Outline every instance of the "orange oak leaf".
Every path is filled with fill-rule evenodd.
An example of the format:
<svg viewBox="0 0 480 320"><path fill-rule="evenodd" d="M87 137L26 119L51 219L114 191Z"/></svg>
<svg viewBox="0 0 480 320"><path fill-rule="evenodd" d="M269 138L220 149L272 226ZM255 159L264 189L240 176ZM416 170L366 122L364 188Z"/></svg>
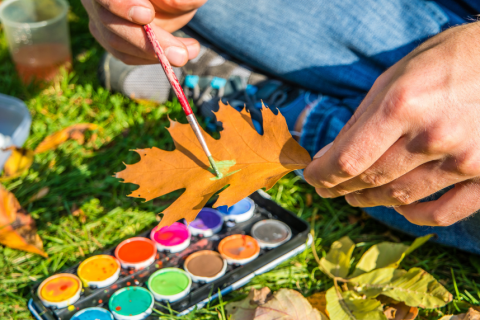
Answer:
<svg viewBox="0 0 480 320"><path fill-rule="evenodd" d="M48 256L43 250L43 244L41 239L36 232L35 220L23 209L16 198L13 193L10 192L0 185L0 243L11 248L30 252L38 254L44 257Z"/></svg>
<svg viewBox="0 0 480 320"><path fill-rule="evenodd" d="M88 130L98 130L102 128L94 124L88 123L81 123L79 124L75 124L54 133L46 137L36 148L34 152L36 154L55 149L60 145L69 139L77 140L79 144L84 144L84 132Z"/></svg>
<svg viewBox="0 0 480 320"><path fill-rule="evenodd" d="M174 141L176 149L172 151L167 151L156 148L134 150L140 155L140 161L131 165L126 165L126 169L116 174L116 178L122 178L124 182L136 184L140 187L128 196L143 198L147 201L179 189L186 189L184 193L170 206L163 212L164 216L160 223L159 228L183 218L189 223L194 220L198 213L215 193L228 185L220 194L214 206L232 205L261 188L269 189L282 177L293 170L305 168L311 161L310 154L291 137L285 119L280 113L276 115L268 108L262 108L264 134L260 135L256 132L249 113L245 110L239 112L230 106L220 103L220 107L215 117L224 124L220 139L216 140L203 131L203 135L216 163L223 175L219 178L213 174L207 158L189 125L172 121L168 129Z"/></svg>

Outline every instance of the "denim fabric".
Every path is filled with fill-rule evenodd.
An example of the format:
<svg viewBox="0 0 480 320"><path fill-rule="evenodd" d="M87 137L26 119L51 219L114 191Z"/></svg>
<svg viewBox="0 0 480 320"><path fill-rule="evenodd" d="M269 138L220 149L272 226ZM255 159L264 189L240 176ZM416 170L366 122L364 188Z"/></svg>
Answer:
<svg viewBox="0 0 480 320"><path fill-rule="evenodd" d="M473 9L478 8L478 0L439 0L439 2L420 0L306 0L299 1L276 0L210 0L197 13L189 25L192 29L221 49L247 64L323 95L307 117L300 143L313 155L326 144L332 142L353 113L378 76L428 38L451 26L473 20L466 15L475 13L464 8ZM391 208L378 207L365 209L371 216L394 228L415 236L433 232L438 234L437 242L480 254L480 236L476 230L480 224L480 216L476 215L449 227L424 227L413 225Z"/></svg>

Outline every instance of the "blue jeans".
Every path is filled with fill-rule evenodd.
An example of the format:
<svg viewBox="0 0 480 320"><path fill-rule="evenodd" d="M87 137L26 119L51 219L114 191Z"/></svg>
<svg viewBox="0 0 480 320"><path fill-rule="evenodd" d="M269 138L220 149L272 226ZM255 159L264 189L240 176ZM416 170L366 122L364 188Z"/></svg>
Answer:
<svg viewBox="0 0 480 320"><path fill-rule="evenodd" d="M313 109L306 120L300 142L312 155L334 139L358 106L378 76L428 38L451 26L464 23L468 20L467 13L455 9L455 0L426 1L422 0L306 0L298 1L280 0L211 0L200 8L189 26L213 44L238 59L265 72L322 94L321 100ZM392 209L383 207L364 209L374 218L394 228L415 236L437 233L439 243L480 254L480 233L476 232L480 225L480 214L448 227L423 227L412 224ZM468 4L478 7L477 0L463 0ZM453 8L447 8L450 2Z"/></svg>

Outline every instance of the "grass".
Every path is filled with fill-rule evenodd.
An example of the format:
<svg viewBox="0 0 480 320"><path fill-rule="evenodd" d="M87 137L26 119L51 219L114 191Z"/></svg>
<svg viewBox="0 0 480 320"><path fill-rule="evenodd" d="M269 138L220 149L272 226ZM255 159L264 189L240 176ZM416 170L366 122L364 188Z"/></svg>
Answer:
<svg viewBox="0 0 480 320"><path fill-rule="evenodd" d="M158 215L179 193L174 193L146 203L125 196L136 187L121 183L111 175L123 168L123 163L135 163L139 157L130 149L156 146L171 150L174 146L165 128L168 124L168 117L185 121L179 105L173 101L161 106L146 102L136 102L119 94L112 94L101 88L96 78L96 69L103 50L89 34L87 17L79 1L71 0L70 26L74 59L72 73L64 75L47 87L24 86L20 83L9 55L3 30L0 35L0 92L20 98L26 103L33 117L32 130L25 147L34 148L45 136L69 125L82 122L93 122L105 128L98 139L80 145L75 141L69 141L53 151L35 156L34 164L27 174L4 184L19 200L37 221L38 230L50 258L46 259L0 246L0 319L32 319L26 306L29 295L29 287L34 281L81 261L83 256L96 252L138 232L158 219ZM315 244L319 255L323 255L332 242L345 235L350 236L357 244L355 260L370 246L381 241L412 241L409 237L386 228L340 200L325 200L317 196L312 188L291 174L282 179L269 193L274 200L303 218L311 221L314 215ZM403 268L421 267L434 275L455 296L455 301L444 308L436 310L422 310L421 319L437 319L443 314L465 311L467 304L480 305L479 279L480 263L468 254L449 248L429 243L407 257L402 263ZM250 288L268 286L273 290L286 287L298 290L306 296L329 288L333 283L319 271L310 248L302 254L254 280L244 288L211 303L208 307L188 315L185 319L213 319L223 314L223 307L227 302L244 297ZM28 199L46 186L51 190L43 199L29 203ZM73 208L82 208L86 216L86 221L72 214ZM170 314L161 318L173 318Z"/></svg>

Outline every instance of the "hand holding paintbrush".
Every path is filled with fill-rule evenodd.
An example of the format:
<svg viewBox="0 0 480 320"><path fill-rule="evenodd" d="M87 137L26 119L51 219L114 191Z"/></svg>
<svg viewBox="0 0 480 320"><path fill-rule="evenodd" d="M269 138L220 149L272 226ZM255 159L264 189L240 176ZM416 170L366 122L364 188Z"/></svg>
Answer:
<svg viewBox="0 0 480 320"><path fill-rule="evenodd" d="M169 62L156 38L155 34L150 25L145 25L144 28L157 56L158 59L161 64L170 83L180 103L189 123L205 153L217 177L221 177L221 173L219 171L204 139L200 129L199 125L180 84Z"/></svg>

